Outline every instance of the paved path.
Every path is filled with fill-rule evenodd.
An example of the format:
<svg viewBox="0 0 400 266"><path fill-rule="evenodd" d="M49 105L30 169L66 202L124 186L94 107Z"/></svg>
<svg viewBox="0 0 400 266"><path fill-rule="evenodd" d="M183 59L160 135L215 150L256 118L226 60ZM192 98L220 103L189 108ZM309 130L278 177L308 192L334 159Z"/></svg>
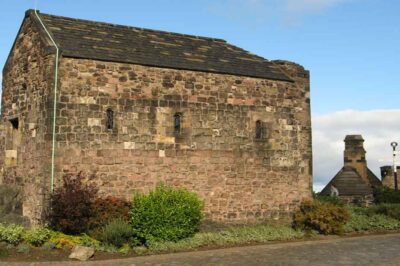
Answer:
<svg viewBox="0 0 400 266"><path fill-rule="evenodd" d="M156 266L168 266L172 265L189 266L201 265L208 266L220 266L237 265L243 266L276 265L294 265L298 266L327 265L400 265L400 234L388 234L390 235L367 236L348 238L341 238L326 240L297 242L243 247L204 251L191 252L162 255L146 256L133 258L108 261L93 261L84 263L74 262L31 263L21 264L8 263L7 265L28 265L32 266L37 265L58 266L81 265L98 266L102 265L123 266Z"/></svg>

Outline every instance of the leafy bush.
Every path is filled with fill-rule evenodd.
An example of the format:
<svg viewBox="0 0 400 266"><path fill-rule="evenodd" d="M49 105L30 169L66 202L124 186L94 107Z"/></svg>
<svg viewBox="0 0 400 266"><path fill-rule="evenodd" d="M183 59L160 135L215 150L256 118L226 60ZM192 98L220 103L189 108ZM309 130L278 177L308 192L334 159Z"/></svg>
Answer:
<svg viewBox="0 0 400 266"><path fill-rule="evenodd" d="M93 202L92 209L94 216L89 220L90 225L89 225L91 229L102 227L106 225L110 222L114 220L119 219L125 221L129 221L130 216L129 215L130 210L131 206L131 203L119 198L110 196L103 198L98 198Z"/></svg>
<svg viewBox="0 0 400 266"><path fill-rule="evenodd" d="M339 197L335 196L324 196L319 194L315 194L314 199L320 202L324 202L329 203L342 207L344 206L344 203Z"/></svg>
<svg viewBox="0 0 400 266"><path fill-rule="evenodd" d="M52 231L46 228L36 228L38 229L33 229L27 232L26 233L24 236L24 240L28 243L34 246L42 246L46 241L50 239L52 232Z"/></svg>
<svg viewBox="0 0 400 266"><path fill-rule="evenodd" d="M381 214L375 214L365 208L356 207L352 207L348 209L350 214L350 218L344 227L346 232L371 231L377 231L396 230L400 229L400 221L386 216Z"/></svg>
<svg viewBox="0 0 400 266"><path fill-rule="evenodd" d="M92 247L98 247L100 243L96 240L84 234L85 235L77 236L67 235L60 232L52 232L51 236L48 242L47 247L49 244L51 245L58 249L65 248L71 248L77 245Z"/></svg>
<svg viewBox="0 0 400 266"><path fill-rule="evenodd" d="M337 206L331 203L322 202L316 201L304 201L301 205L299 210L295 213L293 223L294 228L306 230L314 230L320 233L325 234L339 234L343 233L343 228L346 223L349 219L349 213L345 208Z"/></svg>
<svg viewBox="0 0 400 266"><path fill-rule="evenodd" d="M0 224L0 242L3 241L13 245L16 245L20 243L23 239L24 229L22 226L13 224L9 225L6 225Z"/></svg>
<svg viewBox="0 0 400 266"><path fill-rule="evenodd" d="M376 188L374 191L374 197L375 203L379 204L386 203L400 203L400 191L397 191L393 189L385 187L380 187L382 188Z"/></svg>
<svg viewBox="0 0 400 266"><path fill-rule="evenodd" d="M20 253L24 253L26 254L30 252L31 248L28 244L22 243L23 244L19 244L17 247L17 252Z"/></svg>
<svg viewBox="0 0 400 266"><path fill-rule="evenodd" d="M88 231L90 219L95 216L91 207L97 195L97 189L92 185L84 183L84 177L80 172L77 176L67 175L63 176L63 185L55 190L51 197L50 201L51 205L49 218L50 226L54 229L69 234L79 234Z"/></svg>
<svg viewBox="0 0 400 266"><path fill-rule="evenodd" d="M163 185L159 185L147 195L140 193L135 193L131 213L131 222L134 233L142 242L155 241L177 241L184 238L192 236L198 231L202 220L202 212L203 204L197 195L184 189L174 189Z"/></svg>
<svg viewBox="0 0 400 266"><path fill-rule="evenodd" d="M121 219L117 219L108 223L101 231L97 239L106 244L112 245L117 247L121 247L125 244L131 242L132 236L133 238L133 233L131 225L126 221Z"/></svg>
<svg viewBox="0 0 400 266"><path fill-rule="evenodd" d="M374 205L368 208L368 209L367 213L371 215L372 214L381 214L395 219L400 220L400 204L380 204L378 205Z"/></svg>

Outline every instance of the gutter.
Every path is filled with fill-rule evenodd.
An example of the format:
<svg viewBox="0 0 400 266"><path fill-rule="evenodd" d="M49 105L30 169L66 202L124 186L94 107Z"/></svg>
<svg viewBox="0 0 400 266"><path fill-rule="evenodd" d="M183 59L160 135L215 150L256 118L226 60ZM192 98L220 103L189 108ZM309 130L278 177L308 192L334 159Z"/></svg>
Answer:
<svg viewBox="0 0 400 266"><path fill-rule="evenodd" d="M56 146L55 148L56 142L56 117L57 103L58 85L58 81L59 59L59 48L49 32L38 14L37 10L35 8L34 12L41 25L47 34L56 49L55 66L54 87L54 92L53 113L53 117L52 138L52 143L51 164L51 183L50 188L52 193L54 190L55 168L55 152Z"/></svg>

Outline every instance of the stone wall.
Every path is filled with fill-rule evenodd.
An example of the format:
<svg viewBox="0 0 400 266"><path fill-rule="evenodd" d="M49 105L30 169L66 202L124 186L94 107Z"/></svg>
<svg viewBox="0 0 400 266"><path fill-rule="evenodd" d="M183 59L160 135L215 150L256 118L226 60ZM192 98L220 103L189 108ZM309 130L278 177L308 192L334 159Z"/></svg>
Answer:
<svg viewBox="0 0 400 266"><path fill-rule="evenodd" d="M251 222L269 218L276 218L293 210L301 200L311 196L311 132L309 92L309 74L302 67L285 61L274 62L297 82L285 82L246 77L152 67L69 58L63 58L60 65L61 91L57 122L57 176L56 185L60 184L62 173L83 171L89 174L94 174L101 193L122 196L130 199L134 190L147 191L160 182L176 186L183 186L198 193L205 202L206 218L216 221ZM108 109L114 111L113 129L106 128L106 114ZM181 115L181 129L176 134L173 120L176 114ZM256 121L262 124L262 138L256 139Z"/></svg>
<svg viewBox="0 0 400 266"><path fill-rule="evenodd" d="M278 218L291 212L303 198L311 197L312 178L311 135L309 75L301 66L285 61L274 61L295 82L287 82L229 75L68 58L60 58L60 93L58 100L56 131L56 186L61 185L62 174L82 171L96 177L91 180L99 186L101 194L131 198L133 190L148 191L161 181L174 186L182 186L198 193L205 202L206 218L213 221L234 222L253 222L271 218ZM39 34L40 27L33 18L27 17L19 33L3 73L3 85L0 145L0 163L4 183L21 187L24 193L23 212L35 223L41 219L50 187L53 105L54 49L50 49L50 42ZM106 128L107 109L113 111L112 128ZM180 118L180 128L173 124L177 114Z"/></svg>
<svg viewBox="0 0 400 266"><path fill-rule="evenodd" d="M38 31L33 25L35 21L27 18L21 27L3 72L1 121L0 126L2 130L0 137L0 161L3 183L9 185L14 185L20 188L24 195L23 213L31 218L34 224L41 219L43 205L44 189L49 188L50 157L51 142L45 137L51 132L52 100L51 90L53 77L54 56L47 51L46 40L42 40Z"/></svg>

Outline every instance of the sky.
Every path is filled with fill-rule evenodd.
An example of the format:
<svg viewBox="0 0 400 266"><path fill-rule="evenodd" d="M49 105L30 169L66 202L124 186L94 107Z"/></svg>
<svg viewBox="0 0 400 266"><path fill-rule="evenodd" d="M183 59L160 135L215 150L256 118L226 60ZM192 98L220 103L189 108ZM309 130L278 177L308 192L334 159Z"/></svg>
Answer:
<svg viewBox="0 0 400 266"><path fill-rule="evenodd" d="M391 156L390 141L400 142L400 15L400 1L396 0L184 0L154 0L150 1L136 0L66 0L62 1L46 0L0 0L2 14L0 18L0 65L3 67L26 10L37 7L40 12L58 15L175 32L220 38L247 50L271 60L282 59L293 61L302 65L311 72L311 100L313 131L314 188L317 192L338 172L343 164L344 137L348 134L362 134L365 140L368 164L371 170L379 176L379 166L390 164Z"/></svg>

